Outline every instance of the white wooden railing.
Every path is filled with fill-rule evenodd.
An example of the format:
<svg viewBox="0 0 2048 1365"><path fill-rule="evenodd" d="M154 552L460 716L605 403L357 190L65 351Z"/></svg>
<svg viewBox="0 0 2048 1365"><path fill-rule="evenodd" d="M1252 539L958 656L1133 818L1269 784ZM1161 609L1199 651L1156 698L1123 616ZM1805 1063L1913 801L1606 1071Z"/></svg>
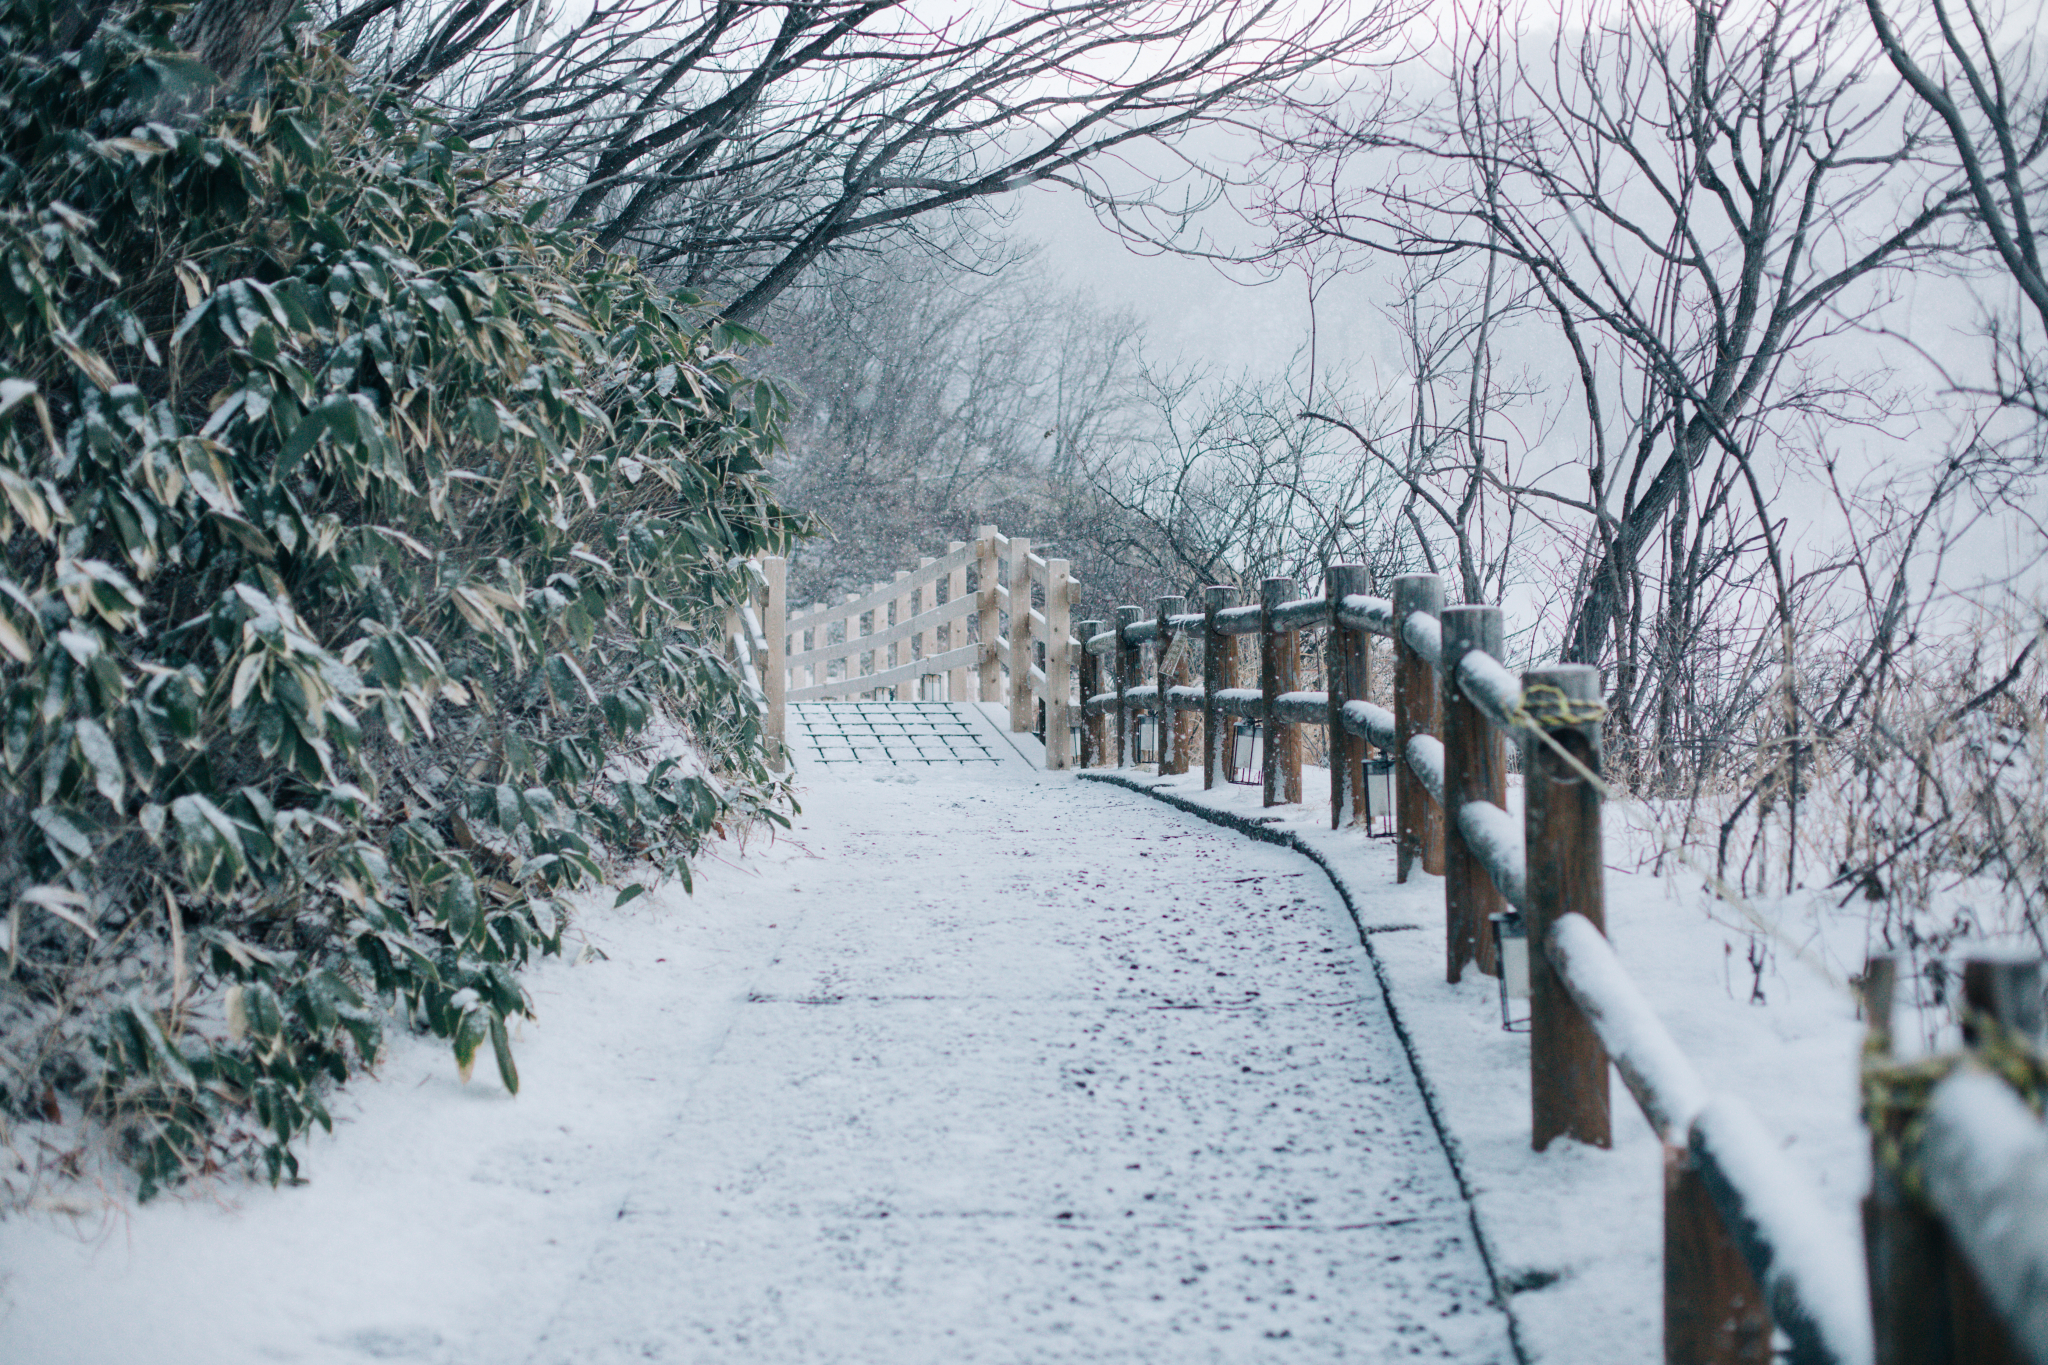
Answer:
<svg viewBox="0 0 2048 1365"><path fill-rule="evenodd" d="M945 552L836 603L817 603L787 613L779 631L769 630L769 671L782 680L786 701L869 699L976 701L1007 704L1012 731L1043 731L1047 768L1064 769L1073 763L1076 704L1071 610L1080 590L1065 559L1039 557L1025 537L1005 537L992 525L979 527L973 542L952 542Z"/></svg>

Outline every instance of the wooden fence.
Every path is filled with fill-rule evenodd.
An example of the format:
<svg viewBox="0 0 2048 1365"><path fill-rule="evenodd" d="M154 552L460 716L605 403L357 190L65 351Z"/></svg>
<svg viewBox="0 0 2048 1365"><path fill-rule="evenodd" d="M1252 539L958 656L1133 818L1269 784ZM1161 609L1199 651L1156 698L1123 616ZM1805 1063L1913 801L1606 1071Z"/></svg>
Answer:
<svg viewBox="0 0 2048 1365"><path fill-rule="evenodd" d="M953 542L944 554L837 603L819 603L788 614L780 635L770 632L770 669L785 677L789 701L875 699L1008 702L1012 731L1043 731L1048 769L1064 769L1072 764L1074 645L1069 617L1081 587L1070 575L1068 561L1035 555L1027 538L1002 536L994 526L982 526L972 542Z"/></svg>
<svg viewBox="0 0 2048 1365"><path fill-rule="evenodd" d="M1973 1028L2008 1049L1987 1058L1975 1035L1968 1054L1898 1065L1888 1056L1892 964L1871 962L1866 1091L1907 1095L1872 1121L1876 1176L1864 1219L1868 1298L1856 1276L1857 1247L1835 1236L1817 1199L1740 1099L1711 1092L1631 980L1605 939L1600 674L1588 666L1508 670L1502 663L1503 618L1493 606L1446 607L1438 576L1397 577L1389 599L1370 595L1363 565L1329 565L1322 596L1301 596L1291 579L1265 579L1253 603L1228 585L1205 588L1199 611L1173 596L1068 630L1072 585L1065 562L1037 560L1024 541L983 528L976 539L870 593L790 619L792 699L904 691L946 669L979 668L980 700L997 700L997 668L1029 683L1010 692L1012 729L1032 728L1033 703L1043 701L1048 767L1131 765L1138 718L1153 720L1159 773L1187 773L1199 747L1205 788L1228 778L1230 721L1259 726L1265 804L1300 801L1304 727L1324 728L1332 828L1368 820L1367 747L1393 755L1397 878L1407 881L1415 864L1444 878L1446 978L1501 973L1492 926L1527 935L1532 1145L1540 1151L1560 1136L1611 1146L1610 1061L1665 1147L1664 1341L1670 1365L1772 1361L1774 1327L1797 1365L1942 1365L2048 1359L2048 1133L2009 1083L1988 1079L1987 1061L2011 1075L2020 1054L2048 1086L2034 1046L2041 1024L2039 964L1971 963ZM916 593L970 563L979 564L979 645L924 633L967 614L962 579L940 606ZM1372 636L1392 641L1392 711L1371 701ZM1301 690L1301 634L1322 631L1324 690ZM1521 746L1523 818L1506 810L1507 742ZM1022 610L992 568L1007 551L1008 582L1041 589L1047 610ZM1234 687L1241 645L1255 646L1258 687ZM1078 756L1068 748L1067 709L1077 695ZM799 618L817 643L795 649ZM827 643L827 623L845 620L842 639Z"/></svg>

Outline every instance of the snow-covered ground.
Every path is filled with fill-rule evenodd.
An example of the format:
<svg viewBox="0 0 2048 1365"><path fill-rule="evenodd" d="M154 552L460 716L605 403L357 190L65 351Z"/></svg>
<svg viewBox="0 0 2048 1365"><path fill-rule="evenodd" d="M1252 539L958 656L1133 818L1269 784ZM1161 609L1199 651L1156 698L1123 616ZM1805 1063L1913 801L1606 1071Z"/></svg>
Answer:
<svg viewBox="0 0 2048 1365"><path fill-rule="evenodd" d="M1174 800L1265 823L1312 848L1344 886L1384 971L1390 998L1450 1141L1529 1361L1591 1365L1661 1359L1662 1148L1617 1076L1612 1081L1615 1144L1609 1152L1561 1141L1542 1154L1531 1151L1527 1035L1502 1031L1496 982L1469 969L1459 986L1445 983L1443 881L1418 870L1407 885L1396 885L1393 841L1328 828L1328 774L1310 767L1302 805L1263 808L1257 787L1222 786L1204 793L1199 772L1174 778L1126 769L1117 778ZM1858 1118L1857 1065L1863 1030L1840 970L1864 951L1858 924L1823 925L1800 907L1766 906L1797 925L1797 940L1769 947L1752 970L1746 923L1679 877L1655 878L1615 865L1640 839L1618 807L1608 811L1607 931L1625 968L1711 1089L1741 1097L1782 1145L1795 1172L1810 1181L1831 1223L1824 1231L1860 1285L1859 1201L1868 1183L1868 1140Z"/></svg>
<svg viewBox="0 0 2048 1365"><path fill-rule="evenodd" d="M457 1081L443 1049L398 1042L377 1080L348 1088L336 1136L309 1144L306 1186L274 1190L227 1182L81 1224L21 1218L0 1226L0 1360L30 1362L719 1362L1513 1360L1515 1352L1465 1203L1353 922L1323 874L1304 859L1114 787L1014 768L820 776L793 835L706 868L693 897L669 887L620 909L586 907L580 930L595 951L532 973L540 1018L519 1039L522 1095ZM1610 1153L1517 1151L1517 1039L1501 1033L1481 986L1441 987L1440 944L1424 929L1372 935L1510 1282L1564 1276L1511 1299L1531 1356L1596 1364L1655 1358L1655 1151L1638 1140ZM1428 884L1397 890L1371 882L1373 923L1430 923ZM1702 1046L1701 1064L1771 1087L1779 1056L1717 1057ZM1361 869L1391 856L1361 843Z"/></svg>

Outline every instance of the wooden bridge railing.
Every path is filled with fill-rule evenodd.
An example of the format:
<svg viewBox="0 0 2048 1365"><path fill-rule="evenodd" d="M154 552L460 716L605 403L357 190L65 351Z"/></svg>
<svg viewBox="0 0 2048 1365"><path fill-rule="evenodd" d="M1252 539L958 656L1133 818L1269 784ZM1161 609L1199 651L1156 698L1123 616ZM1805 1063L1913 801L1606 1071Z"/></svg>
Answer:
<svg viewBox="0 0 2048 1365"><path fill-rule="evenodd" d="M835 603L820 603L781 614L781 560L762 560L766 591L760 613L780 617L779 627L766 630L766 673L783 689L771 724L779 738L779 708L786 701L873 699L1008 702L1011 730L1042 732L1048 769L1068 768L1073 761L1074 681L1079 644L1072 638L1071 612L1080 590L1065 560L1037 556L1026 537L1005 537L993 526L981 526L972 542L953 542L942 555Z"/></svg>
<svg viewBox="0 0 2048 1365"><path fill-rule="evenodd" d="M1227 778L1229 718L1260 726L1264 804L1302 800L1302 726L1324 727L1329 755L1331 828L1368 820L1367 749L1394 757L1397 879L1408 880L1415 862L1444 877L1446 979L1457 983L1467 965L1500 976L1490 924L1521 922L1529 944L1531 1144L1540 1151L1561 1135L1598 1147L1611 1146L1610 1060L1665 1148L1665 1360L1673 1365L1771 1361L1773 1327L1785 1334L1794 1365L1921 1365L1979 1359L2048 1361L2048 1239L2035 1203L2021 1232L1975 1215L2012 1190L2048 1195L2048 1137L2014 1138L2016 1120L1955 1080L1936 1093L1930 1128L1946 1145L1924 1218L1971 1221L1942 1265L1990 1310L1910 1312L1937 1292L1915 1278L1927 1237L1897 1239L1867 1215L1868 1300L1857 1272L1858 1248L1832 1233L1817 1199L1741 1100L1711 1093L1628 976L1603 935L1601 688L1597 669L1569 665L1512 672L1502 664L1503 617L1493 606L1443 607L1443 582L1431 574L1396 578L1390 599L1369 594L1363 565L1329 565L1322 596L1301 596L1290 579L1265 579L1254 603L1228 585L1205 588L1199 611L1173 596L1068 630L1075 586L1064 562L1037 559L1024 541L982 527L976 541L872 591L789 619L790 637L812 630L816 642L789 654L791 698L863 695L974 664L984 702L1009 696L1013 729L1029 729L1042 701L1048 768L1133 765L1138 718L1154 722L1157 772L1186 773L1199 744L1205 788ZM979 566L978 644L964 643L965 580L940 604L915 594L972 561ZM1393 642L1392 711L1370 701L1373 636ZM1324 631L1323 691L1299 688L1301 632ZM1506 739L1522 746L1522 819L1506 810ZM1967 1156L1998 1144L2026 1149L1991 1179ZM1235 686L1245 637L1256 637L1258 687ZM1043 613L1018 592L1029 581L1044 599ZM1078 756L1067 748L1069 706L1079 734ZM825 625L845 620L844 638L828 643ZM1919 1322L1912 1346L1898 1322ZM936 647L926 631L952 627ZM901 603L894 626L881 609ZM1007 585L995 572L1007 552Z"/></svg>

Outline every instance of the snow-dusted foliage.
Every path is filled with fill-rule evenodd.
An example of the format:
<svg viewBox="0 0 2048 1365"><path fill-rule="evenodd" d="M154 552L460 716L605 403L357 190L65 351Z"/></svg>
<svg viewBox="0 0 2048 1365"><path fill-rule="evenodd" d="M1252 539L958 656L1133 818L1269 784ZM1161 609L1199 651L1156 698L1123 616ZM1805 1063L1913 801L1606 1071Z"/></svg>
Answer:
<svg viewBox="0 0 2048 1365"><path fill-rule="evenodd" d="M350 94L343 64L314 46L276 57L252 96L208 89L208 74L170 42L178 7L150 3L68 40L61 6L0 3L0 631L0 885L11 911L0 1007L0 1125L59 1120L106 1125L150 1189L183 1174L260 1154L273 1178L295 1170L294 1139L327 1116L322 1088L375 1059L389 1014L448 1039L463 1074L487 1047L506 1086L518 1083L506 1022L528 1008L514 968L561 945L560 890L597 877L610 857L648 857L677 870L720 822L773 810L782 793L764 763L756 703L720 653L719 621L750 587L744 557L784 545L792 528L759 477L777 437L779 401L729 354L747 334L704 325L681 300L539 222L546 206L495 176L483 157L397 101ZM659 719L688 751L623 766ZM7 1172L10 1199L34 1173Z"/></svg>

